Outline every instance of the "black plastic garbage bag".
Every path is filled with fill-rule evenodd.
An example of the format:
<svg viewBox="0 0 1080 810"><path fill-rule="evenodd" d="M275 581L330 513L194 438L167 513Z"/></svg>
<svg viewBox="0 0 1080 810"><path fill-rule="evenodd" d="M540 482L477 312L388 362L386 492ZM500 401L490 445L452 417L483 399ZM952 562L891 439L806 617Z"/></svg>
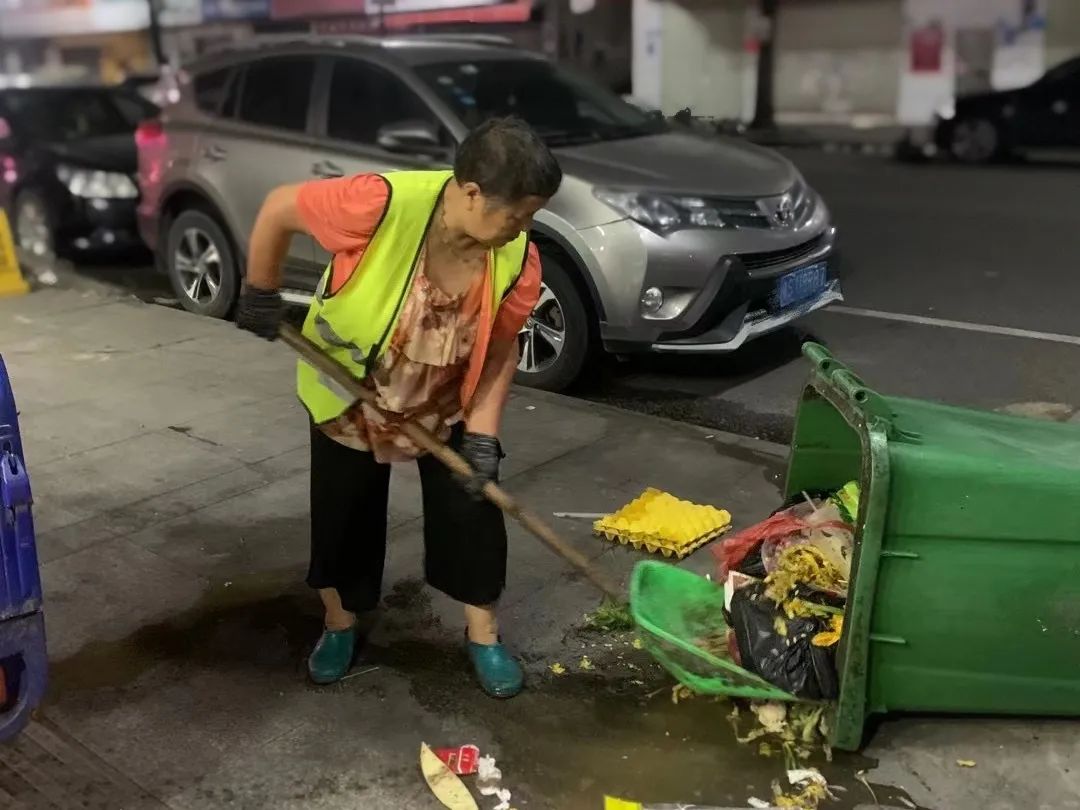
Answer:
<svg viewBox="0 0 1080 810"><path fill-rule="evenodd" d="M824 629L825 621L815 618L786 619L773 602L763 595L763 585L752 585L736 590L731 601L731 625L734 629L742 667L797 697L816 700L832 700L839 696L839 684L835 666L835 648L815 647L811 639ZM783 622L787 634L777 632L777 619Z"/></svg>
<svg viewBox="0 0 1080 810"><path fill-rule="evenodd" d="M767 575L767 573L761 551L761 546L759 545L748 553L739 564L736 569L739 572L758 579L764 579Z"/></svg>

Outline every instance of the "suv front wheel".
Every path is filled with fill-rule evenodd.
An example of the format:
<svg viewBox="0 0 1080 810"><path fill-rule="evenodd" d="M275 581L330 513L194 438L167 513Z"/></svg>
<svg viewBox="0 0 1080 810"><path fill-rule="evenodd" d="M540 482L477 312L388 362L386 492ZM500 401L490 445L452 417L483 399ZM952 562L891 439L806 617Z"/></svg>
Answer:
<svg viewBox="0 0 1080 810"><path fill-rule="evenodd" d="M239 292L239 274L231 244L224 231L210 215L198 210L187 210L176 217L169 226L166 244L166 259L169 278L176 295L184 309L197 314L218 318L226 318L233 308Z"/></svg>
<svg viewBox="0 0 1080 810"><path fill-rule="evenodd" d="M516 380L519 384L556 392L566 389L579 377L590 357L591 349L589 314L578 287L569 272L560 261L546 255L543 258L543 278L539 301L519 334L519 350L520 356Z"/></svg>

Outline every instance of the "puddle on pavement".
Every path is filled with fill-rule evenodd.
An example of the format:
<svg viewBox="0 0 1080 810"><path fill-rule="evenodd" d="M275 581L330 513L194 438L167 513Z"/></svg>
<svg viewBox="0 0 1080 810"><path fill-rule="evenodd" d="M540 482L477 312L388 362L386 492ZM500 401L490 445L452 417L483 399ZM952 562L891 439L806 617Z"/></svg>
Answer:
<svg viewBox="0 0 1080 810"><path fill-rule="evenodd" d="M769 798L772 781L784 776L782 760L761 758L754 747L737 744L727 717L727 704L699 698L676 705L670 699L670 682L643 652L631 648L630 637L568 632L563 658L568 674L556 677L538 655L525 655L529 670L528 689L513 701L495 701L480 694L469 670L460 638L440 625L421 582L407 579L397 582L385 595L386 608L353 672L375 665L383 672L351 679L335 687L341 700L370 699L384 690L386 678L406 678L412 696L423 709L439 717L457 716L482 727L491 735L506 786L514 792L518 807L563 810L600 810L605 793L635 800L743 807L750 796ZM81 702L89 711L98 708L102 699L84 702L88 692L121 703L141 676L165 664L184 673L203 669L236 679L272 677L286 689L313 690L303 676L303 663L321 619L318 602L290 568L211 588L197 606L164 622L144 627L123 640L91 644L51 668L54 700ZM848 790L827 807L842 810L862 804L903 807L898 790L873 784L874 799L855 774L876 764L863 757L837 753L834 763L815 762L831 782ZM589 654L595 670L580 671L582 649ZM470 740L438 740L438 744L462 744Z"/></svg>
<svg viewBox="0 0 1080 810"><path fill-rule="evenodd" d="M313 632L320 626L321 615L317 599L300 583L298 573L290 569L214 585L192 609L158 624L146 625L122 640L91 642L73 655L50 664L50 686L55 692L124 687L151 669L167 662L178 662L211 668L260 671L285 666L300 672L305 649L311 645Z"/></svg>
<svg viewBox="0 0 1080 810"><path fill-rule="evenodd" d="M408 669L412 694L424 708L439 715L459 714L481 724L493 735L505 783L526 806L576 810L601 810L604 794L646 802L681 802L724 807L745 807L748 797L771 798L772 781L785 778L782 759L759 757L757 747L738 744L728 719L731 708L726 702L697 698L675 704L671 699L670 680L655 673L608 674L623 665L611 653L592 654L594 672L580 672L569 662L565 676L531 672L527 691L512 701L495 701L478 696L471 678L445 674L464 671L465 661L458 649L422 641L395 643L395 650L374 650L373 661L389 654L395 668ZM840 800L822 806L843 810L862 804L903 807L908 795L892 787L862 783L856 774L872 769L877 763L864 757L836 752L832 763L826 763L823 756L809 764L819 767L831 783L841 787ZM449 740L446 745L469 741Z"/></svg>

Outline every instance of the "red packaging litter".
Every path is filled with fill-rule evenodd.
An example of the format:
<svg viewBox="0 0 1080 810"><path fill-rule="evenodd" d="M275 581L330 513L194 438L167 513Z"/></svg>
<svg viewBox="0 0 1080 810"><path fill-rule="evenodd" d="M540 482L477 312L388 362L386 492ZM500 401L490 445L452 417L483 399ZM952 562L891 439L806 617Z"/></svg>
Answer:
<svg viewBox="0 0 1080 810"><path fill-rule="evenodd" d="M468 744L455 748L439 748L433 749L434 754L449 767L452 772L458 775L471 775L477 772L480 752L477 746L472 744Z"/></svg>
<svg viewBox="0 0 1080 810"><path fill-rule="evenodd" d="M800 506L796 506L781 511L755 525L730 535L711 550L718 563L718 581L726 581L728 572L737 568L748 555L760 547L765 540L779 540L800 532L808 527L807 521L795 514Z"/></svg>

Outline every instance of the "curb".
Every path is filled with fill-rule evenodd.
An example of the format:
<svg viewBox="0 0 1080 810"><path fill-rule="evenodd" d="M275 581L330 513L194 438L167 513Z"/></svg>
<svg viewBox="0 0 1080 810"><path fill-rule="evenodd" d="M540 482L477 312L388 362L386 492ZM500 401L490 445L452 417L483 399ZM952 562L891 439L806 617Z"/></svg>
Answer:
<svg viewBox="0 0 1080 810"><path fill-rule="evenodd" d="M786 149L815 150L830 154L854 154L873 157L895 157L898 153L897 144L859 140L808 140L779 138L775 139L764 138L760 139L749 137L748 140L757 145L774 149Z"/></svg>
<svg viewBox="0 0 1080 810"><path fill-rule="evenodd" d="M827 153L852 154L858 154L867 156L892 157L896 156L897 152L896 146L892 144L886 144L863 142L852 142L828 141L822 143L820 148Z"/></svg>
<svg viewBox="0 0 1080 810"><path fill-rule="evenodd" d="M621 408L611 405L516 385L512 386L512 394L516 397L544 401L572 409L610 415L625 421L634 420L649 424L658 424L668 429L688 434L697 439L759 455L767 456L774 459L786 459L791 451L788 445L729 432L689 422L680 421Z"/></svg>

